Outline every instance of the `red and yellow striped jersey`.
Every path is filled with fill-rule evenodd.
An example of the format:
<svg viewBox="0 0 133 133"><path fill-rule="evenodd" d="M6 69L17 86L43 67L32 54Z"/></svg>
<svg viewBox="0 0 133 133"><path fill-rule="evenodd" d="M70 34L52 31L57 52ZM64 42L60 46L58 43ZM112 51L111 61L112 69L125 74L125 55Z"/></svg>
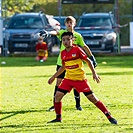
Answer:
<svg viewBox="0 0 133 133"><path fill-rule="evenodd" d="M66 73L65 78L68 79L76 81L77 80L81 80L79 81L86 79L86 77L83 67L83 61L81 60L85 60L87 59L87 55L86 54L80 47L76 46L72 46L72 48L69 52L65 50L64 49L61 53L62 64L65 65Z"/></svg>

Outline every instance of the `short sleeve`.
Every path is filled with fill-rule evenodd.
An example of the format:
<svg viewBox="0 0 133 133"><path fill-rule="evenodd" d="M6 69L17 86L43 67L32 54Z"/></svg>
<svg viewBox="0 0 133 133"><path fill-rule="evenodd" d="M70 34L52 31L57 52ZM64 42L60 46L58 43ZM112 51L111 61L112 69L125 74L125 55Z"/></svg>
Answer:
<svg viewBox="0 0 133 133"><path fill-rule="evenodd" d="M63 51L60 53L62 65L66 64L65 63L63 60Z"/></svg>
<svg viewBox="0 0 133 133"><path fill-rule="evenodd" d="M82 47L85 46L85 43L83 38L80 33L76 32L75 31L74 35L76 38L74 42L74 44L78 44L77 45Z"/></svg>
<svg viewBox="0 0 133 133"><path fill-rule="evenodd" d="M86 60L88 58L86 53L79 47L77 47L78 49L79 57L84 60Z"/></svg>

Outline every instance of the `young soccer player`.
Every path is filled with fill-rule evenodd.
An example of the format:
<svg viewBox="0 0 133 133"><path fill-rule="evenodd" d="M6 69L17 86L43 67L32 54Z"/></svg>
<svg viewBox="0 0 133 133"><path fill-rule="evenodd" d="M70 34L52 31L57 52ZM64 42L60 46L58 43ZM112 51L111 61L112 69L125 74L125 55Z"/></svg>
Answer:
<svg viewBox="0 0 133 133"><path fill-rule="evenodd" d="M64 32L68 31L73 33L75 39L74 40L74 44L75 44L83 48L87 54L93 62L94 67L96 67L97 64L95 59L92 53L89 48L85 43L83 40L82 36L80 36L82 35L74 31L74 28L76 24L76 19L74 17L70 16L68 16L65 20L65 22L66 30L63 29L58 31L54 31L50 32L50 34L55 35L57 35L58 39L59 37L60 43L61 41L61 36ZM74 89L74 93L76 104L76 109L81 111L82 109L82 107L80 105L80 96L76 89ZM64 77L65 75L65 70L62 74L58 75L55 88L54 95L55 96L57 90L59 85ZM60 54L59 55L57 61L57 66L56 70L57 70L62 66ZM62 43L61 42L60 50L60 52L65 49L64 45L62 45ZM50 109L49 107L49 111L50 111L54 110L54 106L53 105Z"/></svg>
<svg viewBox="0 0 133 133"><path fill-rule="evenodd" d="M46 61L48 57L48 53L47 46L46 42L43 41L43 37L41 35L38 39L38 43L36 45L36 51L37 53L36 60L42 62Z"/></svg>
<svg viewBox="0 0 133 133"><path fill-rule="evenodd" d="M61 53L62 65L59 69L48 81L49 84L53 84L52 83L65 69L66 71L66 73L65 78L64 78L59 86L57 91L55 95L55 99L54 106L56 114L56 119L55 119L49 122L61 122L62 120L61 114L62 112L62 103L61 101L65 94L69 92L74 88L79 92L83 92L86 97L98 108L105 114L109 121L113 124L117 124L117 121L113 118L108 110L105 106L96 96L92 91L90 86L87 80L85 72L83 68L83 61L85 61L92 72L93 78L97 83L100 83L100 78L97 74L92 63L83 50L79 47L73 45L73 33L69 32L64 32L62 35L62 41L65 47L65 51L64 49Z"/></svg>

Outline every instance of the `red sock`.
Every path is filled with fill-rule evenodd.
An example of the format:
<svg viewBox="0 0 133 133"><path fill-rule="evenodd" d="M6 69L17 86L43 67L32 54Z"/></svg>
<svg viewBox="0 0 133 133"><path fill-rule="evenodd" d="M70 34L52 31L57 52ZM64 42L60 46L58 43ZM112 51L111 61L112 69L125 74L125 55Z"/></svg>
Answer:
<svg viewBox="0 0 133 133"><path fill-rule="evenodd" d="M54 106L56 114L56 117L57 119L61 119L62 107L62 102L57 103L55 102L54 102Z"/></svg>
<svg viewBox="0 0 133 133"><path fill-rule="evenodd" d="M105 114L109 112L105 105L100 101L98 101L95 105Z"/></svg>

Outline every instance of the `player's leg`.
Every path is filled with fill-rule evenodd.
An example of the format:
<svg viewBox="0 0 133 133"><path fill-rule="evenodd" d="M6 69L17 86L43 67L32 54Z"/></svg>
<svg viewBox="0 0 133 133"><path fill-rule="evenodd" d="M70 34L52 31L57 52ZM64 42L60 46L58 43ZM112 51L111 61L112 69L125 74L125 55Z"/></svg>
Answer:
<svg viewBox="0 0 133 133"><path fill-rule="evenodd" d="M43 61L46 61L48 57L48 51L46 51L46 52L43 58L42 57Z"/></svg>
<svg viewBox="0 0 133 133"><path fill-rule="evenodd" d="M84 92L85 95L88 99L89 100L98 108L105 114L109 121L113 124L117 124L117 122L111 115L107 108L95 95L92 91L88 92Z"/></svg>
<svg viewBox="0 0 133 133"><path fill-rule="evenodd" d="M56 81L55 89L54 89L53 102L54 104L54 98L56 93L58 89L58 87L62 80L62 78L57 78ZM50 107L49 110L50 111L54 111L54 105Z"/></svg>
<svg viewBox="0 0 133 133"><path fill-rule="evenodd" d="M55 95L54 107L55 109L56 115L56 119L53 120L49 122L51 123L52 121L52 123L55 122L61 122L62 118L61 116L62 112L62 105L61 101L63 97L66 93L71 91L73 87L72 86L72 82L70 80L66 79L64 79L59 86L59 87Z"/></svg>
<svg viewBox="0 0 133 133"><path fill-rule="evenodd" d="M62 102L61 101L64 96L68 91L67 90L59 89L58 90L55 95L54 105L56 116L57 117L53 120L48 122L48 123L61 122L62 122Z"/></svg>
<svg viewBox="0 0 133 133"><path fill-rule="evenodd" d="M38 56L36 56L36 61L39 61L40 59L40 57Z"/></svg>
<svg viewBox="0 0 133 133"><path fill-rule="evenodd" d="M117 124L117 122L111 115L107 108L95 95L91 90L91 88L87 80L84 80L79 82L75 82L74 86L78 91L79 92L83 92L84 94L88 99L89 100L98 108L105 114L109 121L113 124Z"/></svg>
<svg viewBox="0 0 133 133"><path fill-rule="evenodd" d="M42 59L44 61L48 60L46 59L48 58L44 56Z"/></svg>
<svg viewBox="0 0 133 133"><path fill-rule="evenodd" d="M80 105L80 95L76 89L73 89L74 93L74 95L76 103L76 109L82 111L82 107Z"/></svg>
<svg viewBox="0 0 133 133"><path fill-rule="evenodd" d="M65 70L63 73L59 75L56 79L56 83L54 91L53 102L54 104L54 98L56 93L58 89L58 87L60 84L65 75ZM50 107L49 110L50 111L54 111L54 105ZM57 65L56 71L58 71L58 69L62 66Z"/></svg>

